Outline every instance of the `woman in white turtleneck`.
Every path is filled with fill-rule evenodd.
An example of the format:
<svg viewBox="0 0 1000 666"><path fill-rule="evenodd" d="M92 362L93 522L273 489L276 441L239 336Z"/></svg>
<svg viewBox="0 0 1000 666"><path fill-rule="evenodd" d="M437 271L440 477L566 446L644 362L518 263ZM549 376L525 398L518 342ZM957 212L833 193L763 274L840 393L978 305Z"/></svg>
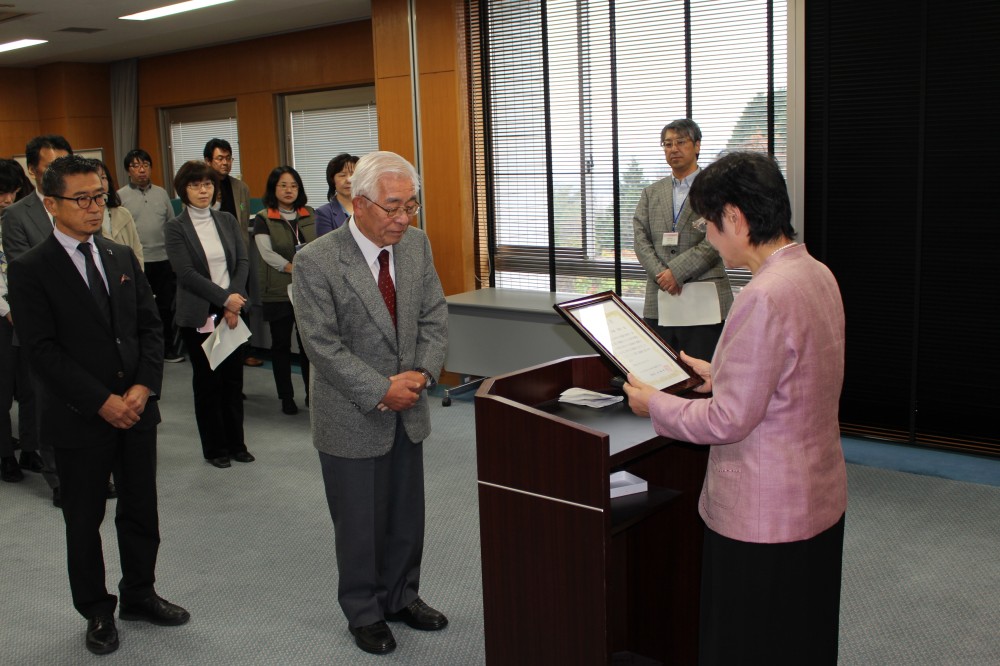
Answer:
<svg viewBox="0 0 1000 666"><path fill-rule="evenodd" d="M175 320L192 362L195 412L204 458L216 468L229 468L232 460L249 463L254 460L244 442L242 389L243 385L243 363L240 353L233 353L212 371L201 345L216 326L236 327L247 298L246 287L249 263L238 222L231 214L211 209L218 183L217 173L206 162L190 161L182 165L174 179L174 188L185 207L180 215L166 223L164 230L167 255L177 279L177 291Z"/></svg>

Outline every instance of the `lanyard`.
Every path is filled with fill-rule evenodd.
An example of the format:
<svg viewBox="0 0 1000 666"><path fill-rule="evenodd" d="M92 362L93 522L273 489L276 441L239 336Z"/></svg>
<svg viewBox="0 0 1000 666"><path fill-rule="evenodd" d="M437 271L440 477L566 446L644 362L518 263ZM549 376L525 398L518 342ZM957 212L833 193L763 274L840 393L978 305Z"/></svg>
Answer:
<svg viewBox="0 0 1000 666"><path fill-rule="evenodd" d="M674 215L673 220L672 232L676 232L678 221L686 203L687 197L686 195L680 206L677 213Z"/></svg>
<svg viewBox="0 0 1000 666"><path fill-rule="evenodd" d="M286 224L293 234L294 240L294 244L297 245L301 243L301 239L297 222L298 220L298 216L296 213L296 218L294 227L287 219L282 217L282 219Z"/></svg>

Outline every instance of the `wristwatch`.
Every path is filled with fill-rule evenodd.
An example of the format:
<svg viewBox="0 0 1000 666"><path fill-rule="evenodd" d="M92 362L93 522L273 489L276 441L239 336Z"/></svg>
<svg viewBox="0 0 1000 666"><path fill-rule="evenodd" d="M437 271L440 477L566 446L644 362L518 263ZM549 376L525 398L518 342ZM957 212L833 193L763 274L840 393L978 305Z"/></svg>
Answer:
<svg viewBox="0 0 1000 666"><path fill-rule="evenodd" d="M433 376L425 369L419 367L414 369L425 377L425 388L429 389L434 387L437 383Z"/></svg>

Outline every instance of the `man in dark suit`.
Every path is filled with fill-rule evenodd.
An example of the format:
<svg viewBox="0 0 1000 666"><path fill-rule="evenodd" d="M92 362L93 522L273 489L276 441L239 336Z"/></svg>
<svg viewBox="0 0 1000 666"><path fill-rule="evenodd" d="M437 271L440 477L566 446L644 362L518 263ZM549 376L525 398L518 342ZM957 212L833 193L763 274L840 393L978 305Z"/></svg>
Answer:
<svg viewBox="0 0 1000 666"><path fill-rule="evenodd" d="M106 481L114 469L120 486L115 522L122 567L120 618L164 625L181 625L190 619L186 610L161 599L154 590L154 572L159 540L155 477L156 427L160 419L155 397L161 386L163 363L162 327L149 285L131 249L103 239L100 234L107 197L93 162L72 155L54 160L44 175L45 207L56 223L50 237L9 265L10 297L27 358L38 380L42 438L54 442L62 490L70 584L75 608L88 620L85 645L94 654L106 654L118 648L118 635L113 615L118 599L107 592L100 529L105 511Z"/></svg>
<svg viewBox="0 0 1000 666"><path fill-rule="evenodd" d="M26 158L28 170L36 185L35 192L15 203L5 210L2 226L5 253L8 264L48 238L52 234L53 222L43 203L44 193L42 183L45 172L52 160L74 153L66 138L59 135L43 135L32 138L26 145ZM19 352L15 366L20 418L28 423L19 423L22 449L21 466L35 472L41 472L46 482L52 490L53 504L58 507L62 504L52 443L39 438L35 378ZM19 328L15 323L13 345L19 348L21 344L18 334ZM16 321L18 312L11 311L11 318ZM113 495L113 485L108 492Z"/></svg>
<svg viewBox="0 0 1000 666"><path fill-rule="evenodd" d="M635 252L647 275L643 317L673 349L704 360L711 360L733 299L732 290L720 255L706 240L705 232L698 229L692 224L699 219L687 202L687 193L700 171L698 164L702 135L699 126L692 119L678 119L666 125L661 132L660 143L672 174L645 188L635 211L633 222ZM680 295L685 285L693 282L710 282L715 284L718 299L720 323L684 326L659 325L658 292L663 291L675 296Z"/></svg>
<svg viewBox="0 0 1000 666"><path fill-rule="evenodd" d="M334 525L339 578L338 599L359 648L377 654L391 652L397 645L386 621L401 621L418 630L440 630L448 624L445 616L427 605L418 594L424 532L424 501L422 443L431 431L426 389L434 384L444 362L447 342L447 308L426 233L409 225L420 206L416 198L419 182L415 169L395 153L373 152L360 159L352 179L354 216L348 223L309 244L294 256L293 299L303 344L313 365L311 421L314 447L318 448L328 503Z"/></svg>

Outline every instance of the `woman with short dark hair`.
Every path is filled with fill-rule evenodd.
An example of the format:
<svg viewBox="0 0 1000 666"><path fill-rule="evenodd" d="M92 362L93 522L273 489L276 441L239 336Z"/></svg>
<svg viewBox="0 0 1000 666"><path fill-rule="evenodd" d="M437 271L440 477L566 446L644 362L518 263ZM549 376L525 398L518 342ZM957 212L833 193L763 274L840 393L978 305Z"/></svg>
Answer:
<svg viewBox="0 0 1000 666"><path fill-rule="evenodd" d="M699 658L701 664L836 664L847 482L837 413L844 374L845 322L841 294L832 272L796 242L786 185L775 159L767 154L740 152L727 154L705 169L692 185L688 202L702 219L697 222L729 268L747 267L754 277L735 299L711 362L680 355L706 382L698 391L713 393L708 399L693 400L658 392L631 374L625 387L633 412L651 417L657 435L712 447L698 509L706 524L702 567Z"/></svg>
<svg viewBox="0 0 1000 666"><path fill-rule="evenodd" d="M316 209L316 221L317 235L321 236L343 225L353 213L351 181L355 166L358 161L359 157L345 153L338 155L328 163L326 174L329 188L327 195L328 203Z"/></svg>
<svg viewBox="0 0 1000 666"><path fill-rule="evenodd" d="M216 468L229 468L232 460L251 463L255 457L248 452L244 439L242 390L243 384L243 362L241 353L234 352L213 370L201 346L216 326L236 328L247 297L245 289L249 267L248 257L237 220L231 214L210 209L215 199L219 176L206 162L190 161L182 165L174 178L174 188L184 205L182 213L166 223L164 230L167 255L177 279L176 322L192 361L195 412L204 458Z"/></svg>
<svg viewBox="0 0 1000 666"><path fill-rule="evenodd" d="M106 163L99 159L94 159L102 185L108 194L108 200L104 210L104 219L102 225L102 236L114 242L131 247L141 266L145 265L142 247L132 214L122 204L113 175Z"/></svg>
<svg viewBox="0 0 1000 666"><path fill-rule="evenodd" d="M313 209L305 205L307 198L300 174L291 166L278 166L270 173L262 200L266 208L255 217L254 240L262 261L257 265L264 319L269 323L271 339L272 368L277 391L283 413L291 415L298 413L291 377L291 336L295 318L289 292L293 277L294 256L299 249L316 238L316 226ZM309 405L309 363L297 333L301 371L305 386L306 404Z"/></svg>

